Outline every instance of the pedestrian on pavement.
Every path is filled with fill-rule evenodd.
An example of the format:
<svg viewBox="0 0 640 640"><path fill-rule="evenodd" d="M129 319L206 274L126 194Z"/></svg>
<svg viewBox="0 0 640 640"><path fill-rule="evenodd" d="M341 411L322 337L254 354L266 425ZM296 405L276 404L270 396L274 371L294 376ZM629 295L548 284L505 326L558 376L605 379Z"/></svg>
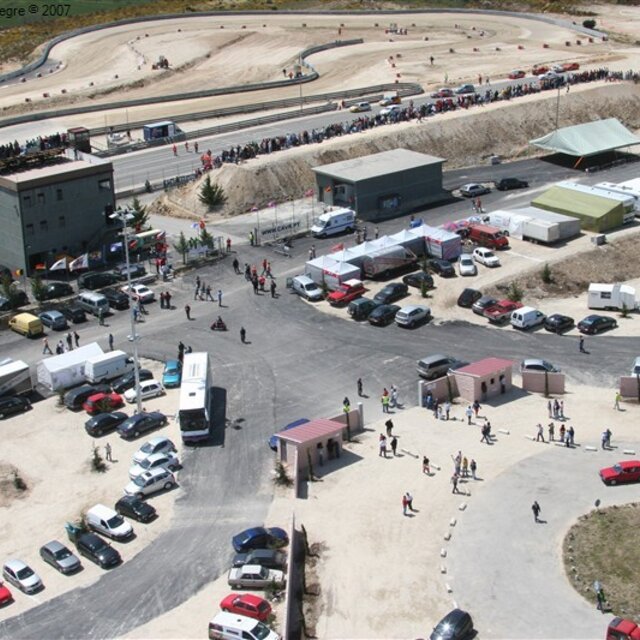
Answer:
<svg viewBox="0 0 640 640"><path fill-rule="evenodd" d="M43 354L52 354L52 351L49 345L49 344L47 337L43 338Z"/></svg>
<svg viewBox="0 0 640 640"><path fill-rule="evenodd" d="M394 425L391 419L388 419L385 423L387 437L392 437L392 433L394 426Z"/></svg>
<svg viewBox="0 0 640 640"><path fill-rule="evenodd" d="M408 509L413 512L414 510L412 503L413 499L413 497L411 493L409 492L406 493L407 505Z"/></svg>
<svg viewBox="0 0 640 640"><path fill-rule="evenodd" d="M235 257L232 264L235 274L240 274L239 263L237 257Z"/></svg>
<svg viewBox="0 0 640 640"><path fill-rule="evenodd" d="M379 230L378 226L375 226L374 233L375 239L378 239L379 237Z"/></svg>
<svg viewBox="0 0 640 640"><path fill-rule="evenodd" d="M73 349L73 345L71 332L68 332L66 335L66 344L67 342L68 351L72 350Z"/></svg>
<svg viewBox="0 0 640 640"><path fill-rule="evenodd" d="M544 437L542 424L538 422L537 428L537 432L536 441L540 441L545 442Z"/></svg>
<svg viewBox="0 0 640 640"><path fill-rule="evenodd" d="M387 393L386 395L382 395L381 400L382 407L383 413L389 413L390 396Z"/></svg>
<svg viewBox="0 0 640 640"><path fill-rule="evenodd" d="M446 401L444 407L445 415L445 419L448 421L450 417L451 405L452 404L448 401Z"/></svg>
<svg viewBox="0 0 640 640"><path fill-rule="evenodd" d="M550 422L548 426L548 433L549 441L554 443L555 426L553 422Z"/></svg>
<svg viewBox="0 0 640 640"><path fill-rule="evenodd" d="M462 462L462 477L468 477L468 459L464 456Z"/></svg>
<svg viewBox="0 0 640 640"><path fill-rule="evenodd" d="M166 290L165 295L165 300L166 308L170 310L172 308L171 305L171 300L172 296L170 292Z"/></svg>
<svg viewBox="0 0 640 640"><path fill-rule="evenodd" d="M98 317L99 319L99 324L100 326L104 326L105 325L104 318L104 313L103 309L99 309Z"/></svg>
<svg viewBox="0 0 640 640"><path fill-rule="evenodd" d="M482 427L481 434L482 432L482 437L480 443L485 442L490 445L489 434L489 430L486 423Z"/></svg>
<svg viewBox="0 0 640 640"><path fill-rule="evenodd" d="M567 446L572 446L576 443L574 442L575 432L573 426L570 426L567 431L567 439L566 437L567 442Z"/></svg>
<svg viewBox="0 0 640 640"><path fill-rule="evenodd" d="M470 462L470 468L473 480L474 479L475 481L477 478L476 476L477 464L474 458Z"/></svg>
<svg viewBox="0 0 640 640"><path fill-rule="evenodd" d="M584 336L581 335L579 338L579 352L582 353L586 353L586 351L584 347Z"/></svg>
<svg viewBox="0 0 640 640"><path fill-rule="evenodd" d="M184 308L186 316L188 320L191 320L191 308L189 304L186 304Z"/></svg>
<svg viewBox="0 0 640 640"><path fill-rule="evenodd" d="M211 293L211 286L209 285L208 284L205 290L205 299L210 301L214 301L214 300Z"/></svg>
<svg viewBox="0 0 640 640"><path fill-rule="evenodd" d="M472 406L475 413L475 418L478 418L478 414L481 407L481 406L478 400L475 400Z"/></svg>
<svg viewBox="0 0 640 640"><path fill-rule="evenodd" d="M397 439L395 436L391 438L390 445L394 458L396 455L397 446L398 442Z"/></svg>
<svg viewBox="0 0 640 640"><path fill-rule="evenodd" d="M470 404L468 406L465 411L466 417L467 415L468 425L471 425L471 422L473 414L473 410Z"/></svg>
<svg viewBox="0 0 640 640"><path fill-rule="evenodd" d="M175 144L174 143L172 147L173 153L174 154L172 155L177 156L177 148Z"/></svg>
<svg viewBox="0 0 640 640"><path fill-rule="evenodd" d="M253 231L250 231L249 233L249 237L250 245L253 246L255 245L255 239Z"/></svg>
<svg viewBox="0 0 640 640"><path fill-rule="evenodd" d="M134 307L132 311L133 315L134 321L136 324L139 320L139 307L137 306L135 307Z"/></svg>
<svg viewBox="0 0 640 640"><path fill-rule="evenodd" d="M561 426L559 430L560 442L565 442L565 434L566 432L564 424L561 424Z"/></svg>
<svg viewBox="0 0 640 640"><path fill-rule="evenodd" d="M622 397L619 391L617 391L615 395L614 404L614 409L619 410L620 410L620 404L619 404Z"/></svg>
<svg viewBox="0 0 640 640"><path fill-rule="evenodd" d="M363 393L363 383L361 378L359 377L357 380L357 392L359 397L362 397Z"/></svg>
<svg viewBox="0 0 640 640"><path fill-rule="evenodd" d="M261 275L265 275L267 271L267 267L268 263L266 258L264 258L262 262L262 270Z"/></svg>
<svg viewBox="0 0 640 640"><path fill-rule="evenodd" d="M244 327L242 326L240 330L241 343L242 341L243 345L246 341L246 331Z"/></svg>
<svg viewBox="0 0 640 640"><path fill-rule="evenodd" d="M271 298L275 298L276 296L276 284L275 280L271 280L270 287Z"/></svg>
<svg viewBox="0 0 640 640"><path fill-rule="evenodd" d="M380 434L379 441L379 456L386 458L387 457L386 452L386 438L384 434Z"/></svg>
<svg viewBox="0 0 640 640"><path fill-rule="evenodd" d="M402 501L403 515L405 516L407 515L407 511L408 503L406 493L404 496L403 494Z"/></svg>
<svg viewBox="0 0 640 640"><path fill-rule="evenodd" d="M221 289L218 289L217 294L217 299L219 307L223 307L222 302L223 293Z"/></svg>
<svg viewBox="0 0 640 640"><path fill-rule="evenodd" d="M111 445L107 442L105 446L105 457L106 461L111 462L113 462L112 455L112 450Z"/></svg>
<svg viewBox="0 0 640 640"><path fill-rule="evenodd" d="M425 474L430 475L430 462L428 457L427 456L423 456L422 467L422 473Z"/></svg>
<svg viewBox="0 0 640 640"><path fill-rule="evenodd" d="M346 416L349 414L351 409L350 404L349 398L345 396L343 400L343 412Z"/></svg>
<svg viewBox="0 0 640 640"><path fill-rule="evenodd" d="M557 398L554 401L553 406L553 410L555 420L560 418L560 404Z"/></svg>
<svg viewBox="0 0 640 640"><path fill-rule="evenodd" d="M560 400L559 405L559 410L558 419L564 419L564 400Z"/></svg>
<svg viewBox="0 0 640 640"><path fill-rule="evenodd" d="M79 348L79 343L80 337L78 333L74 329L73 335L76 349L77 348Z"/></svg>
<svg viewBox="0 0 640 640"><path fill-rule="evenodd" d="M56 354L59 355L63 353L64 353L64 346L62 340L59 340L56 347Z"/></svg>
<svg viewBox="0 0 640 640"><path fill-rule="evenodd" d="M265 275L270 278L273 279L273 277L271 267L271 263L269 262L267 262L266 274Z"/></svg>
<svg viewBox="0 0 640 640"><path fill-rule="evenodd" d="M454 472L454 473L451 478L452 489L452 493L459 493L458 486L458 482L459 478L458 474Z"/></svg>
<svg viewBox="0 0 640 640"><path fill-rule="evenodd" d="M539 515L541 512L541 508L537 502L535 500L531 507L534 517L534 522L538 523L539 521Z"/></svg>
<svg viewBox="0 0 640 640"><path fill-rule="evenodd" d="M109 333L108 337L109 349L111 351L115 350L114 349L114 339L113 334Z"/></svg>
<svg viewBox="0 0 640 640"><path fill-rule="evenodd" d="M311 254L311 258L314 259L316 258L316 250L315 245L312 244L310 250Z"/></svg>
<svg viewBox="0 0 640 640"><path fill-rule="evenodd" d="M390 402L390 406L394 408L397 408L398 404L398 393L397 388L393 385L391 385Z"/></svg>
<svg viewBox="0 0 640 640"><path fill-rule="evenodd" d="M551 400L548 400L547 406L548 410L548 417L551 418L555 417L552 412L553 405Z"/></svg>
<svg viewBox="0 0 640 640"><path fill-rule="evenodd" d="M228 236L226 242L226 251L227 253L231 253L231 240Z"/></svg>

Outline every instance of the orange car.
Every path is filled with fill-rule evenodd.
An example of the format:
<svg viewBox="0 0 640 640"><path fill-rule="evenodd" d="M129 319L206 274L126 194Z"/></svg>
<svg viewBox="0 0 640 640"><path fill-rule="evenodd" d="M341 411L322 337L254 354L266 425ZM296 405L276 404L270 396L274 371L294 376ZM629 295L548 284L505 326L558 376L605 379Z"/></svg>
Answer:
<svg viewBox="0 0 640 640"><path fill-rule="evenodd" d="M88 414L93 415L99 413L109 412L115 409L122 407L124 404L122 397L116 393L98 393L88 397L86 401L83 404L83 408Z"/></svg>

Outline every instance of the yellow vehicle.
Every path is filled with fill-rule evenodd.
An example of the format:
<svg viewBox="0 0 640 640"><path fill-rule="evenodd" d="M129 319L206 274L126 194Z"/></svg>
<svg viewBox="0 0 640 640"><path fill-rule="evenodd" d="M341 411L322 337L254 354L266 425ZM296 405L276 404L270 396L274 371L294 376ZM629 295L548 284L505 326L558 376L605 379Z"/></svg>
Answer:
<svg viewBox="0 0 640 640"><path fill-rule="evenodd" d="M40 318L29 313L20 313L9 320L9 328L27 337L35 337L43 334L44 332L43 326Z"/></svg>

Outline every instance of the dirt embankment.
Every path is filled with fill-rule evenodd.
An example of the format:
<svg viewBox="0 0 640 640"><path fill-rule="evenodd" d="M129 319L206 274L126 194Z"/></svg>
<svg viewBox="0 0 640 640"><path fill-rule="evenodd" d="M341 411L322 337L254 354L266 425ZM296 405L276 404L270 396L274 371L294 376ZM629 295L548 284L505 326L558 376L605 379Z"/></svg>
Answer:
<svg viewBox="0 0 640 640"><path fill-rule="evenodd" d="M305 146L254 159L239 165L226 165L211 174L213 180L224 188L228 201L222 211L223 215L234 215L248 211L254 206L263 207L271 200L283 201L292 198L301 198L305 190L315 185L312 167L401 147L446 158L448 169L485 163L490 155L498 154L509 160L534 155L535 149L527 144L529 140L549 132L555 124L557 99L554 93L544 97L538 95L483 107L476 107L467 111L444 114L426 120L385 126L378 129L331 140L322 144ZM615 116L632 129L640 128L640 86L627 83L575 88L560 96L559 126L565 126ZM206 214L206 209L196 198L202 182L197 181L160 198L156 205L158 213L172 215L173 210L181 217L188 211L198 218Z"/></svg>

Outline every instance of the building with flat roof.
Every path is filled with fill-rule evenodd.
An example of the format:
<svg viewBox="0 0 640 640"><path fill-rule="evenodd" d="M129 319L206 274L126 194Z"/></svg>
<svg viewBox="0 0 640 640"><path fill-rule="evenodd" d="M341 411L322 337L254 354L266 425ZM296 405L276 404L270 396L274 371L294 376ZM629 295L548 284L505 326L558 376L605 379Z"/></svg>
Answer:
<svg viewBox="0 0 640 640"><path fill-rule="evenodd" d="M318 200L332 206L344 206L354 209L360 219L375 221L402 215L414 210L448 199L450 195L442 188L442 167L445 159L401 148L312 168L316 176Z"/></svg>
<svg viewBox="0 0 640 640"><path fill-rule="evenodd" d="M0 221L3 231L0 237L0 261L12 270L21 269L28 273L32 271L36 264L50 264L57 254L64 253L75 257L100 245L108 224L107 214L112 213L115 203L112 163L104 161L88 162L84 160L67 160L0 176Z"/></svg>

